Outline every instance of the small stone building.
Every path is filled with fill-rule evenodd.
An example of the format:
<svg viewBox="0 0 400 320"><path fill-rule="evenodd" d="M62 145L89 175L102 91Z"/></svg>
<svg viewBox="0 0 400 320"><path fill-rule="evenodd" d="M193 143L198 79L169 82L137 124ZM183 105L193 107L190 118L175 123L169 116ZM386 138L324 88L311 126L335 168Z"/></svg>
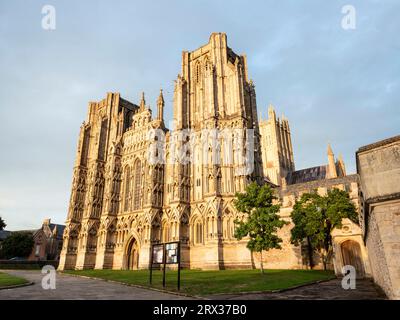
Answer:
<svg viewBox="0 0 400 320"><path fill-rule="evenodd" d="M45 219L43 223L41 228L33 231L34 246L30 255L27 259L33 261L42 260L59 260L62 247L63 238L63 234L65 226L57 224L53 224L50 219Z"/></svg>
<svg viewBox="0 0 400 320"><path fill-rule="evenodd" d="M360 177L361 192L363 199L363 206L361 212L361 218L362 234L368 250L372 275L375 281L386 293L389 298L394 299L400 299L400 135L359 148L356 154L357 162L357 171Z"/></svg>

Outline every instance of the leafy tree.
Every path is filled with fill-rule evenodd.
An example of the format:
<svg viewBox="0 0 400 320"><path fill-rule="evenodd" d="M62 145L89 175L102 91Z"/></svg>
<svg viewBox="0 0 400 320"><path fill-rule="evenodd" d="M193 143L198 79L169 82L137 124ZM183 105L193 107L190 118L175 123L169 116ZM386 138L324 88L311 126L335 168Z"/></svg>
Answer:
<svg viewBox="0 0 400 320"><path fill-rule="evenodd" d="M0 230L2 230L7 226L2 218L0 216Z"/></svg>
<svg viewBox="0 0 400 320"><path fill-rule="evenodd" d="M347 192L336 188L328 191L326 195L322 196L315 191L310 193L305 193L295 202L291 216L294 226L291 231L291 242L298 245L306 238L310 250L317 250L323 262L324 270L326 270L329 260L333 252L333 248L331 232L336 228L342 228L342 219L347 218L358 224L358 215L356 209ZM313 252L309 252L310 258ZM312 267L312 261L310 263Z"/></svg>
<svg viewBox="0 0 400 320"><path fill-rule="evenodd" d="M240 240L248 235L250 239L247 244L247 248L254 252L259 252L261 257L261 272L264 273L262 252L274 248L281 249L280 244L283 240L277 236L276 232L286 224L285 220L281 220L277 213L280 211L280 204L272 204L275 199L274 190L267 184L260 186L255 183L251 183L247 187L244 193L236 193L236 198L234 204L237 210L248 215L244 221L235 220L236 229L234 235L236 239Z"/></svg>
<svg viewBox="0 0 400 320"><path fill-rule="evenodd" d="M19 257L25 257L29 256L31 252L34 245L33 235L28 232L14 232L2 242L2 253L6 258Z"/></svg>

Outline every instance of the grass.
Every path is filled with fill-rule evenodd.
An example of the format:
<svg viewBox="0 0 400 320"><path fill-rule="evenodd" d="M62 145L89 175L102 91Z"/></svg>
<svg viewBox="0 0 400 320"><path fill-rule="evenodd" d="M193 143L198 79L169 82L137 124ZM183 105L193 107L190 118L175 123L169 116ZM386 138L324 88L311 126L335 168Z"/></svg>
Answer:
<svg viewBox="0 0 400 320"><path fill-rule="evenodd" d="M17 285L24 284L28 282L26 279L18 277L4 273L0 272L0 288L2 288Z"/></svg>
<svg viewBox="0 0 400 320"><path fill-rule="evenodd" d="M284 289L321 280L326 280L334 278L334 274L330 271L314 270L266 270L264 275L258 270L231 270L211 271L189 270L181 270L181 292L193 295L206 295L220 293L235 293L257 291L270 291ZM66 273L117 281L119 282L157 288L162 288L162 271L153 271L153 286L149 284L149 270L132 271L128 270L83 270L79 271L75 270L71 271L63 271ZM166 270L166 290L177 291L177 271Z"/></svg>

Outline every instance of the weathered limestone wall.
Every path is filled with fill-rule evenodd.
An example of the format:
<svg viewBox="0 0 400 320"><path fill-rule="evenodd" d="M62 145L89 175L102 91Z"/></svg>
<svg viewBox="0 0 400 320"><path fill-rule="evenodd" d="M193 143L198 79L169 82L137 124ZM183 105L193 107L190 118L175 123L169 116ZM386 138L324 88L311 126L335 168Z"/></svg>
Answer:
<svg viewBox="0 0 400 320"><path fill-rule="evenodd" d="M290 231L294 224L290 223L281 228L278 232L278 236L282 239L281 245L282 249L273 249L263 252L263 267L269 269L303 269L308 267L302 263L302 255L300 246L295 246L290 243L290 239L291 233ZM260 268L261 255L258 253L254 253L253 256L256 268Z"/></svg>
<svg viewBox="0 0 400 320"><path fill-rule="evenodd" d="M365 200L370 200L372 199L395 194L400 193L400 136L399 136L360 148L357 153L357 168L361 178L361 185Z"/></svg>
<svg viewBox="0 0 400 320"><path fill-rule="evenodd" d="M391 226L391 219L390 208L384 207L377 208L370 213L368 227L368 235L366 243L368 249L370 262L372 267L372 275L375 281L386 293L390 297L395 298L395 293L393 290L393 285L390 273L391 267L395 273L400 274L400 268L399 270L400 263L397 261L397 265L393 265L396 260L400 259L399 247L396 251L396 243L384 243L381 234L385 239L385 234L394 234ZM397 298L400 297L399 292L397 292ZM388 210L385 215L384 210ZM385 216L389 219L385 221Z"/></svg>
<svg viewBox="0 0 400 320"><path fill-rule="evenodd" d="M364 201L364 207L362 213L364 239L366 243L369 253L369 258L373 277L375 282L382 287L390 299L400 299L400 182L400 136L396 136L367 146L361 147L357 152L357 169L359 174Z"/></svg>
<svg viewBox="0 0 400 320"><path fill-rule="evenodd" d="M190 268L193 269L213 270L218 269L239 269L251 268L253 267L253 263L250 251L246 247L246 241L242 241L238 242L236 241L231 243L227 242L228 243L201 245L195 245L190 248Z"/></svg>

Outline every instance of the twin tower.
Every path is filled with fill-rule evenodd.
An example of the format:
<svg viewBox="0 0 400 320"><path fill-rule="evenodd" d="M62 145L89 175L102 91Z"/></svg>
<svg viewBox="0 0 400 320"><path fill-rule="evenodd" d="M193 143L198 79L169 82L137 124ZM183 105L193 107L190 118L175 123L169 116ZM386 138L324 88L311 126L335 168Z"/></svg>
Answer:
<svg viewBox="0 0 400 320"><path fill-rule="evenodd" d="M227 45L227 36L223 33L212 33L208 43L194 51L182 53L182 69L175 82L173 109L174 127L171 131L165 127L163 115L165 105L162 90L157 100L157 112L154 116L143 95L139 103L135 104L123 99L119 93L108 93L104 100L89 103L87 120L82 124L79 136L69 208L59 269L77 269L96 268L131 269L148 268L151 243L181 241L182 265L189 268L215 269L252 267L253 261L245 240L237 241L234 237L234 219L244 219L243 214L235 210L233 203L235 193L244 191L246 185L252 181L280 185L288 173L294 170L293 152L289 124L285 118L278 119L272 107L268 109L268 120L257 119L255 86L248 76L246 56L235 54ZM153 162L149 155L155 155L158 160ZM190 161L179 161L183 158Z"/></svg>

